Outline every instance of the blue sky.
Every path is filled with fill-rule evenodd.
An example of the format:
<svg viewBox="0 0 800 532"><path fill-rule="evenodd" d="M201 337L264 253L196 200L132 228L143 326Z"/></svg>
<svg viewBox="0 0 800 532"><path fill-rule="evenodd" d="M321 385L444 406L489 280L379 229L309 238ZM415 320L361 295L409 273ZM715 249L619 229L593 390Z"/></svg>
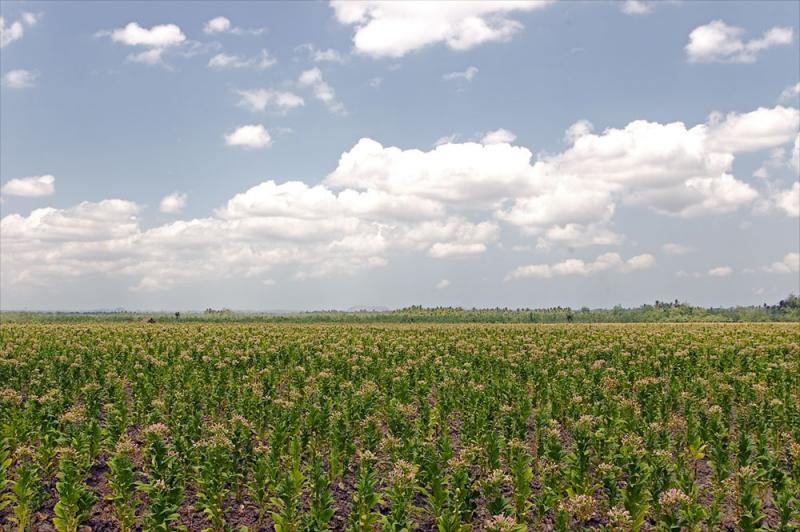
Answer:
<svg viewBox="0 0 800 532"><path fill-rule="evenodd" d="M224 2L3 2L0 105L0 287L1 309L201 309L209 306L248 309L346 308L353 305L607 306L676 299L706 306L771 302L800 289L800 184L798 180L800 60L798 2L564 2L529 2Z"/></svg>

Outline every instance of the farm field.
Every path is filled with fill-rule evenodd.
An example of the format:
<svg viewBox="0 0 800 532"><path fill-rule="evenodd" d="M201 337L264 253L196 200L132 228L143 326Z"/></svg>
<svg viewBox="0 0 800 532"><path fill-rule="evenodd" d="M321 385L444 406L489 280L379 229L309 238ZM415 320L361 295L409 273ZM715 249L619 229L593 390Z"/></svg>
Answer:
<svg viewBox="0 0 800 532"><path fill-rule="evenodd" d="M795 530L798 525L800 481L800 327L796 324L470 325L4 324L0 330L0 489L0 521L7 530L279 530L437 530L443 532L549 530Z"/></svg>

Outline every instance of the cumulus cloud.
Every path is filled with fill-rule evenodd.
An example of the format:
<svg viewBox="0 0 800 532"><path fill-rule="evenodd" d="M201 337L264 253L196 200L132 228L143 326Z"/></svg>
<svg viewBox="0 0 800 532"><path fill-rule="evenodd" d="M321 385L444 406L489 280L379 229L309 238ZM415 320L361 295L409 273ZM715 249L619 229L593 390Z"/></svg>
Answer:
<svg viewBox="0 0 800 532"><path fill-rule="evenodd" d="M259 54L251 57L246 57L237 55L233 55L222 52L215 55L210 58L207 67L218 70L235 68L238 69L248 68L258 70L265 70L278 62L267 50L262 49Z"/></svg>
<svg viewBox="0 0 800 532"><path fill-rule="evenodd" d="M298 78L298 86L311 89L315 98L325 104L332 112L341 113L345 112L343 104L336 99L335 91L323 78L321 70L315 66L314 68L303 71Z"/></svg>
<svg viewBox="0 0 800 532"><path fill-rule="evenodd" d="M270 180L253 187L247 191L236 195L222 208L215 213L220 217L227 219L241 219L257 217L270 217L330 220L338 216L380 222L389 222L393 220L413 220L443 217L445 211L441 205L432 201L421 200L412 196L392 195L373 190L361 192L350 189L345 189L337 193L325 185L310 186L298 181L290 181L280 184Z"/></svg>
<svg viewBox="0 0 800 532"><path fill-rule="evenodd" d="M145 230L138 224L139 205L115 199L83 204L67 209L37 209L27 216L16 214L1 219L0 230L4 252L0 258L4 278L12 282L62 278L66 276L99 274L129 278L133 290L160 290L200 279L261 278L273 267L292 265L298 279L341 273L350 273L387 264L389 253L429 253L433 258L475 253L475 244L491 242L497 235L497 225L490 221L474 223L457 216L447 216L441 205L431 201L391 196L375 191L333 190L324 185L311 186L298 182L279 183L268 181L236 195L207 218L180 220Z"/></svg>
<svg viewBox="0 0 800 532"><path fill-rule="evenodd" d="M785 255L782 260L775 262L768 266L763 267L762 270L769 273L780 273L778 274L795 273L800 272L800 253L790 252Z"/></svg>
<svg viewBox="0 0 800 532"><path fill-rule="evenodd" d="M240 98L238 105L255 112L263 112L269 107L284 111L304 105L306 101L300 96L288 91L281 91L261 88L263 89L243 90L236 91Z"/></svg>
<svg viewBox="0 0 800 532"><path fill-rule="evenodd" d="M652 13L656 3L649 0L625 0L619 4L622 12L628 15L642 15Z"/></svg>
<svg viewBox="0 0 800 532"><path fill-rule="evenodd" d="M708 276L719 277L725 277L730 275L733 273L733 269L729 266L720 266L712 268L708 271Z"/></svg>
<svg viewBox="0 0 800 532"><path fill-rule="evenodd" d="M24 69L16 69L8 72L3 76L2 81L3 85L12 89L18 89L31 88L35 86L35 82L38 77L38 74Z"/></svg>
<svg viewBox="0 0 800 532"><path fill-rule="evenodd" d="M206 23L203 29L204 33L211 34L219 33L223 33L227 31L231 28L231 23L229 19L223 16L219 16L214 18L213 18Z"/></svg>
<svg viewBox="0 0 800 532"><path fill-rule="evenodd" d="M593 261L588 262L581 259L569 259L552 265L544 264L534 264L521 266L513 270L506 276L506 281L527 278L537 278L546 279L554 276L575 275L589 276L606 271L613 271L624 273L651 268L655 263L655 258L649 254L643 254L632 257L626 261L617 253L606 253L599 256Z"/></svg>
<svg viewBox="0 0 800 532"><path fill-rule="evenodd" d="M525 148L505 144L485 145L474 143L454 143L442 144L427 152L415 149L405 150L395 147L385 147L377 141L363 137L348 151L341 155L337 168L325 180L330 185L380 190L393 194L413 194L438 201L469 204L493 204L507 196L509 189L513 187L527 188L526 182L529 178L531 152Z"/></svg>
<svg viewBox="0 0 800 532"><path fill-rule="evenodd" d="M441 290L447 288L451 286L451 282L447 279L441 279L435 286L436 290Z"/></svg>
<svg viewBox="0 0 800 532"><path fill-rule="evenodd" d="M781 210L787 215L795 218L800 217L800 182L795 182L792 187L786 190L777 192L774 194L773 199L776 207Z"/></svg>
<svg viewBox="0 0 800 532"><path fill-rule="evenodd" d="M488 132L482 137L481 142L483 144L499 144L504 143L508 144L513 143L516 139L516 135L512 132L506 129L501 128L496 130Z"/></svg>
<svg viewBox="0 0 800 532"><path fill-rule="evenodd" d="M35 25L41 17L39 13L23 12L19 19L13 22L7 23L5 18L0 15L0 49L23 37L24 33L26 27L31 27Z"/></svg>
<svg viewBox="0 0 800 532"><path fill-rule="evenodd" d="M260 280L274 267L290 266L299 279L383 266L398 254L418 254L441 260L476 257L501 240L501 228L515 230L538 247L576 248L584 245L617 245L625 238L614 231L614 217L619 204L635 204L669 216L707 216L731 211L752 202L758 193L730 173L734 158L740 151L781 147L797 136L787 139L783 107L757 113L718 115L699 125L635 121L622 127L593 132L592 127L573 127L564 151L534 155L509 137L503 142L449 142L427 150L387 146L365 137L343 153L332 172L316 185L293 181L266 181L234 196L205 218L181 219L148 229L139 226L138 205L120 200L83 204L66 209L39 209L26 216L14 213L1 221L3 280L96 274L123 276L138 290L160 290L199 279L252 278ZM591 275L606 271L620 274L652 267L656 260L649 254L624 259L617 253L603 253L593 260L573 259L553 264L531 264L509 273L510 278ZM227 144L255 149L269 146L271 138L263 125L251 123L225 134ZM321 73L307 74L308 87L321 81ZM277 95L263 95L267 109ZM259 106L260 98L245 105Z"/></svg>
<svg viewBox="0 0 800 532"><path fill-rule="evenodd" d="M337 20L342 24L354 27L353 48L358 53L374 57L399 57L428 46L441 43L454 50L466 50L487 42L508 40L523 27L520 22L509 17L513 13L539 9L551 2L545 0L476 2L400 2L373 0L354 2L346 0L332 0L331 5Z"/></svg>
<svg viewBox="0 0 800 532"><path fill-rule="evenodd" d="M731 26L720 20L716 20L696 28L689 34L689 42L685 48L689 62L696 63L709 63L713 62L732 63L752 63L756 61L759 53L771 47L791 44L793 40L793 28L776 26L768 30L760 38L745 41L743 37L745 30L739 27Z"/></svg>
<svg viewBox="0 0 800 532"><path fill-rule="evenodd" d="M457 71L448 73L443 75L442 78L445 80L460 80L470 82L475 78L479 71L477 67L473 66L469 66L463 71Z"/></svg>
<svg viewBox="0 0 800 532"><path fill-rule="evenodd" d="M108 31L100 31L95 34L99 37L108 36L113 42L132 47L144 48L144 51L128 54L128 61L153 65L162 63L164 53L169 49L178 47L188 42L180 27L174 24L167 24L155 25L148 29L141 26L136 22L132 22L123 27Z"/></svg>
<svg viewBox="0 0 800 532"><path fill-rule="evenodd" d="M231 132L225 135L226 144L230 146L240 146L249 149L265 148L270 146L272 141L270 134L261 124L256 124L242 126Z"/></svg>
<svg viewBox="0 0 800 532"><path fill-rule="evenodd" d="M186 37L178 26L173 24L156 25L148 29L141 27L137 22L131 22L124 27L113 30L110 35L112 41L124 44L130 46L142 46L152 48L163 48L177 45L185 41Z"/></svg>
<svg viewBox="0 0 800 532"><path fill-rule="evenodd" d="M162 198L159 205L159 209L162 213L171 214L179 214L185 207L187 202L188 196L186 193L181 193L176 191Z"/></svg>
<svg viewBox="0 0 800 532"><path fill-rule="evenodd" d="M33 210L29 216L25 217L18 214L12 214L2 218L2 237L5 241L26 244L37 241L68 242L86 242L124 237L135 233L137 229L136 216L141 208L135 203L118 199L111 199L98 202L83 202L76 206L66 209L44 208Z"/></svg>
<svg viewBox="0 0 800 532"><path fill-rule="evenodd" d="M719 152L745 152L756 151L790 142L796 137L800 128L800 112L798 108L779 106L772 108L761 107L753 111L745 113L732 112L724 116L719 113L714 113L709 117L708 132L709 148Z"/></svg>
<svg viewBox="0 0 800 532"><path fill-rule="evenodd" d="M55 178L51 175L45 175L41 176L35 176L12 179L4 184L0 190L5 195L27 197L40 197L52 195L55 191Z"/></svg>
<svg viewBox="0 0 800 532"><path fill-rule="evenodd" d="M620 271L627 272L651 268L655 263L655 257L650 254L642 254L630 258L620 267Z"/></svg>
<svg viewBox="0 0 800 532"><path fill-rule="evenodd" d="M258 35L264 32L264 28L245 29L237 26L233 26L230 20L226 17L222 16L218 16L207 21L203 28L203 32L209 35L213 35L229 33L235 35L243 35L247 34L252 35Z"/></svg>
<svg viewBox="0 0 800 532"><path fill-rule="evenodd" d="M573 144L580 138L593 132L593 124L587 120L579 120L573 124L565 131L564 140L567 144Z"/></svg>
<svg viewBox="0 0 800 532"><path fill-rule="evenodd" d="M330 185L384 191L391 194L412 194L451 205L490 211L494 217L539 238L538 246L616 244L623 239L610 228L619 203L643 206L665 215L693 217L727 213L753 203L760 194L750 185L730 173L736 153L779 147L796 137L797 110L779 106L746 113L715 114L705 123L690 127L680 122L665 124L638 120L620 128L609 128L597 134L587 122L579 122L569 128L566 137L571 145L562 153L542 154L535 160L529 149L514 145L509 134L493 132L480 143L456 143L454 137L444 138L430 151L384 146L371 139L363 139L341 156L338 166L325 180Z"/></svg>

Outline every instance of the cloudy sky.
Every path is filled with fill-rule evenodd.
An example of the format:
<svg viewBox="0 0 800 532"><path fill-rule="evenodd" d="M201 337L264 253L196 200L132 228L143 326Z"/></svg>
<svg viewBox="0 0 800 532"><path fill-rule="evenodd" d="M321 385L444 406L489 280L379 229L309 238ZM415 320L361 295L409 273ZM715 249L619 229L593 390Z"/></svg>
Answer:
<svg viewBox="0 0 800 532"><path fill-rule="evenodd" d="M334 1L298 3L3 2L1 23L0 178L0 307L4 309L202 309L210 306L243 309L316 309L371 305L398 307L412 304L516 307L637 305L657 299L716 305L771 303L800 288L800 46L800 2L775 2L357 2Z"/></svg>

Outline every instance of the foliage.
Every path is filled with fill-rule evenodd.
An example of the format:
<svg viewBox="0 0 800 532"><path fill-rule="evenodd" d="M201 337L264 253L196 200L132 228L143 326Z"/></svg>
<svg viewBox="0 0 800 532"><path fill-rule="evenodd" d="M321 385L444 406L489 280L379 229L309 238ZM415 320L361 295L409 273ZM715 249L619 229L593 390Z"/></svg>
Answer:
<svg viewBox="0 0 800 532"><path fill-rule="evenodd" d="M193 323L186 314L168 324L119 323L5 324L0 329L0 520L20 530L90 528L164 531L197 526L216 531L239 529L307 532L327 529L462 532L474 529L497 530L642 530L797 529L800 458L800 332L796 324L486 325L322 325Z"/></svg>

